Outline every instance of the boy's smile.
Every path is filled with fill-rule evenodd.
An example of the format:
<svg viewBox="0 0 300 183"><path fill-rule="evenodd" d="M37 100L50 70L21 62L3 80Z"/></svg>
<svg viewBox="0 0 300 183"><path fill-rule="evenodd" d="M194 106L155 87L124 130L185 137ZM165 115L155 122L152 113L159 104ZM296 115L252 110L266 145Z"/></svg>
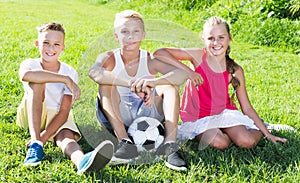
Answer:
<svg viewBox="0 0 300 183"><path fill-rule="evenodd" d="M64 47L64 36L62 32L56 31L44 31L46 32L39 33L38 39L36 42L36 47L38 47L43 61L49 62L54 61L58 61L58 58L61 52L63 51Z"/></svg>

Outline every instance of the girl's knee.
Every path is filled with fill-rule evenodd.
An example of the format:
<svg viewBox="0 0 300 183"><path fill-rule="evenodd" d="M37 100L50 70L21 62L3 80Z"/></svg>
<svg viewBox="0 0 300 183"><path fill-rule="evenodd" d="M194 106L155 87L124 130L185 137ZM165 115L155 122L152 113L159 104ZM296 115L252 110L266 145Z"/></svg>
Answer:
<svg viewBox="0 0 300 183"><path fill-rule="evenodd" d="M239 138L235 143L237 146L249 149L251 149L255 147L257 143L255 139L256 138L250 137L244 138L243 136L243 138Z"/></svg>
<svg viewBox="0 0 300 183"><path fill-rule="evenodd" d="M228 148L230 144L230 141L225 140L220 138L215 138L210 145L212 147L220 150L224 150Z"/></svg>
<svg viewBox="0 0 300 183"><path fill-rule="evenodd" d="M199 136L196 138L201 146L204 147L205 145L209 145L209 146L220 150L224 150L228 148L231 142L231 140L227 137L224 135L220 134L216 134L213 138L207 138L203 137L203 136ZM204 138L202 140L202 137Z"/></svg>

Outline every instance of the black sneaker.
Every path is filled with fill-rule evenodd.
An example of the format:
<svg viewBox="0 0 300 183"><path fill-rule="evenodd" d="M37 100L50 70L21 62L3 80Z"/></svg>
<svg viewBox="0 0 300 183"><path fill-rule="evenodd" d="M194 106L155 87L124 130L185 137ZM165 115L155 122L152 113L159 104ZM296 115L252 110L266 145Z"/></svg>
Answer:
<svg viewBox="0 0 300 183"><path fill-rule="evenodd" d="M184 161L182 156L179 150L179 149L178 145L174 142L170 143L167 143L159 147L156 152L156 155L166 155L166 166L174 170L186 171L187 170L187 166L185 161Z"/></svg>
<svg viewBox="0 0 300 183"><path fill-rule="evenodd" d="M112 161L111 159L111 164L118 164L127 163L131 162L134 158L138 157L139 153L138 154L137 148L131 141L124 139L122 139L119 143L117 147L117 149L113 156Z"/></svg>

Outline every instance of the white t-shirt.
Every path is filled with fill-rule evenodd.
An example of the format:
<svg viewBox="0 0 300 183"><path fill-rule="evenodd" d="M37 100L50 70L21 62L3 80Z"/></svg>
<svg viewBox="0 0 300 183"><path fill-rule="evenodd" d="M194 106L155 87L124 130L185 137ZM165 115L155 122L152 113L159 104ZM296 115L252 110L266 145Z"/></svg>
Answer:
<svg viewBox="0 0 300 183"><path fill-rule="evenodd" d="M72 95L72 94L69 90L64 83L57 82L59 83L46 83L45 100L47 108L55 110L59 110L61 102L63 95ZM20 75L26 70L29 68L32 70L43 70L41 63L41 59L27 59L20 64L19 75ZM60 63L60 67L58 73L59 74L69 76L77 85L78 81L78 73L70 66L65 63L61 62ZM29 85L28 87L28 82L23 82L23 86L25 91L25 98Z"/></svg>

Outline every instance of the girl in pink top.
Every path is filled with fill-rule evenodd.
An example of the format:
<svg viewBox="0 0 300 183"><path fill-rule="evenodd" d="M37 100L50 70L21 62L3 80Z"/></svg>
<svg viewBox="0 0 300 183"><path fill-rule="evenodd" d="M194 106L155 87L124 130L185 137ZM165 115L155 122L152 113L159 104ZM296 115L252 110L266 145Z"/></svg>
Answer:
<svg viewBox="0 0 300 183"><path fill-rule="evenodd" d="M230 49L229 45L232 39L230 32L229 26L225 20L215 16L208 19L204 25L202 40L207 48L182 49L178 48L165 48L157 50L154 54L159 60L173 65L188 72L189 78L184 90L180 112L180 116L184 123L178 129L177 137L181 139L195 139L199 142L201 149L208 145L218 149L226 149L232 142L238 146L246 148L253 148L260 140L263 134L273 142L285 142L288 140L273 135L269 133L264 124L252 106L249 100L246 89L243 70L242 67L237 64L229 57ZM234 96L237 96L242 112L238 111L234 103ZM190 61L194 68L193 70L178 60L185 60ZM230 83L234 89L233 95L229 98L228 89Z"/></svg>

